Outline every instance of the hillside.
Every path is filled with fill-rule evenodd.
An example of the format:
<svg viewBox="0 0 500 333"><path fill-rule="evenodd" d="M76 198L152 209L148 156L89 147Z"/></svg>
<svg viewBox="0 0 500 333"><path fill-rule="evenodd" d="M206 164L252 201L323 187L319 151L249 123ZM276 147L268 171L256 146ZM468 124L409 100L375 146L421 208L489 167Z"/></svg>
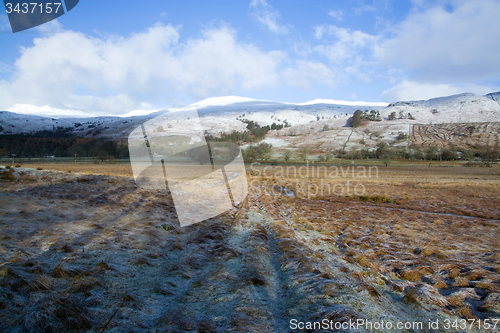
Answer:
<svg viewBox="0 0 500 333"><path fill-rule="evenodd" d="M378 110L380 114L380 121L373 121L363 120L361 126L354 128L348 126L348 119L329 119L307 124L296 126L271 133L266 141L277 144L274 140L279 139L279 147L295 149L305 147L310 149L310 153L315 154L342 149L346 151L364 149L373 150L382 142L397 147L405 147L411 145L416 145L423 148L433 146L442 148L454 146L460 148L475 146L496 146L500 139L500 105L497 101L500 93L494 93L483 96L466 93L452 96L436 98L424 101L396 102Z"/></svg>
<svg viewBox="0 0 500 333"><path fill-rule="evenodd" d="M262 126L276 124L288 124L292 126L309 123L320 119L347 118L358 108L376 109L382 107L384 103L349 102L326 100L318 100L300 104L273 102L233 96L211 98L183 107L172 107L146 115L127 117L60 118L49 118L5 111L0 112L0 134L18 134L23 133L32 134L44 130L52 130L58 127L69 128L69 134L86 137L104 137L114 139L126 139L132 130L146 121L166 112L176 112L197 109L203 125L210 134L217 135L234 131L243 131L247 128L243 120L254 121ZM24 112L28 106L23 106ZM58 113L68 113L63 110ZM81 111L76 113L82 115Z"/></svg>
<svg viewBox="0 0 500 333"><path fill-rule="evenodd" d="M400 118L400 113L407 120L409 112L417 123L425 124L444 123L492 122L500 121L500 104L495 100L500 94L498 92L484 96L467 93L444 97L436 98L424 101L418 101L398 102L389 104L386 108L380 110L381 114L384 119L388 119L391 113L396 112L396 117Z"/></svg>
<svg viewBox="0 0 500 333"><path fill-rule="evenodd" d="M60 128L66 129L68 134L83 137L104 138L126 140L131 131L147 121L162 114L197 109L201 123L207 132L215 136L235 131L242 132L246 130L247 122L252 121L262 126L276 124L285 126L282 130L268 132L267 142L280 149L308 147L314 154L340 149L348 150L365 149L374 149L381 142L385 142L392 146L407 146L413 144L423 147L430 146L446 147L452 145L460 148L473 145L494 146L499 140L498 123L500 123L500 91L483 96L467 93L421 101L405 101L395 102L384 107L385 103L351 102L319 99L304 103L285 103L231 96L209 98L184 107L172 107L149 114L129 117L55 118L18 114L7 111L0 112L0 134L17 134L22 133L35 134L40 131L51 131ZM377 110L380 114L380 121L364 120L359 128L348 127L350 118L356 109L364 110ZM474 128L473 133L469 132L472 125Z"/></svg>

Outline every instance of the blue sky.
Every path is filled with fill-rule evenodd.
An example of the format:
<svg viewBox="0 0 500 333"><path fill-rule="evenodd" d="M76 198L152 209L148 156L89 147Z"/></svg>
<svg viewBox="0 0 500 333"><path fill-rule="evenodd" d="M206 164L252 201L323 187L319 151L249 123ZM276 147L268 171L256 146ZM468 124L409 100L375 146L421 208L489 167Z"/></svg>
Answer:
<svg viewBox="0 0 500 333"><path fill-rule="evenodd" d="M464 92L483 94L500 90L500 1L487 0L413 1L371 0L322 1L290 0L215 0L149 1L82 0L72 11L54 21L16 34L11 33L6 13L0 14L0 109L5 110L15 104L49 105L58 108L83 110L90 115L105 114L124 114L134 110L145 110L192 103L208 97L232 95L286 102L304 102L318 98L357 101L384 102L425 99Z"/></svg>

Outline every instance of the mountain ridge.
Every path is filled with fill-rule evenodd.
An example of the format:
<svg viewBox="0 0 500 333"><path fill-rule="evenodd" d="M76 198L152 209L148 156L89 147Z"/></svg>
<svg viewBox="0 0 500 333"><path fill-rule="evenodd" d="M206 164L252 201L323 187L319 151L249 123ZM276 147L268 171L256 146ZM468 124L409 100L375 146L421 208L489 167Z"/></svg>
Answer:
<svg viewBox="0 0 500 333"><path fill-rule="evenodd" d="M321 120L336 119L331 126L346 126L355 110L378 110L383 122L396 118L398 124L430 124L445 123L500 122L500 91L483 95L465 93L417 101L400 101L391 103L384 107L385 103L354 102L318 99L303 103L289 103L255 99L237 96L211 97L183 107L170 107L147 114L128 117L113 116L58 118L21 114L9 111L0 111L0 134L34 134L40 131L51 131L59 127L68 128L71 135L89 137L103 137L124 140L132 130L146 121L166 112L177 112L196 108L208 132L214 135L235 131L245 131L247 121L253 121L262 126L274 123L292 126L301 126Z"/></svg>

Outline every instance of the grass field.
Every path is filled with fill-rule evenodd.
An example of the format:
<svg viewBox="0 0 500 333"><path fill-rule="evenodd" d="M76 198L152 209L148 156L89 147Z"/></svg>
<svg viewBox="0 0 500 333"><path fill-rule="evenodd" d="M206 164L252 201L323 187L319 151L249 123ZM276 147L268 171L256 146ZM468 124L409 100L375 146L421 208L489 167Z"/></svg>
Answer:
<svg viewBox="0 0 500 333"><path fill-rule="evenodd" d="M469 168L453 165L442 167L423 165L413 167L347 164L320 166L286 165L282 166L248 165L249 195L239 207L201 223L181 228L176 221L176 212L169 192L137 189L129 166L100 164L43 164L3 170L0 182L0 331L53 332L70 331L145 332L290 332L290 320L346 322L350 320L421 322L426 326L429 320L469 320L466 331L485 331L477 327L477 319L500 319L500 168ZM382 332L387 330L362 327L357 331ZM395 331L419 332L428 330L408 329Z"/></svg>

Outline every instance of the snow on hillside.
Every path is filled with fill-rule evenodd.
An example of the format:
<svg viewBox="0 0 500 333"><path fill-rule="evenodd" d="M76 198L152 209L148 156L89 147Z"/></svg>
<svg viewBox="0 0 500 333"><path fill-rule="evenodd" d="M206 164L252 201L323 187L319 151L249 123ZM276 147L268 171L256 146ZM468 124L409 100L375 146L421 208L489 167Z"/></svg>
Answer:
<svg viewBox="0 0 500 333"><path fill-rule="evenodd" d="M500 92L493 92L495 93L490 93L486 95L485 96L497 102L498 103L500 103Z"/></svg>
<svg viewBox="0 0 500 333"><path fill-rule="evenodd" d="M34 116L41 115L46 117L59 118L89 118L89 111L87 111L76 109L65 109L55 108L48 105L42 106L36 106L28 104L15 104L6 110L17 114L30 115ZM135 110L131 111L126 114L117 116L118 117L128 117L149 115L150 114L159 111L158 109L154 110ZM102 115L99 117L108 117L105 112L100 112ZM97 118L95 116L90 118ZM91 112L94 114L96 112Z"/></svg>
<svg viewBox="0 0 500 333"><path fill-rule="evenodd" d="M235 131L244 131L246 127L244 120L256 121L261 126L269 125L273 123L295 125L305 124L322 119L331 119L345 117L352 114L356 109L380 109L380 103L374 103L358 102L364 105L351 105L347 102L339 101L345 104L328 104L328 100L320 100L299 104L274 102L235 96L209 98L184 107L171 107L150 114L133 117L105 117L77 118L83 114L76 111L77 117L69 118L48 118L25 114L36 112L54 114L60 114L67 111L53 108L49 106L37 107L26 105L18 105L9 109L21 111L24 115L6 111L0 112L0 124L3 129L2 134L34 133L41 130L52 130L57 127L72 128L71 132L76 135L125 139L131 131L144 122L164 113L188 111L196 109L201 119L201 123L208 132L214 135Z"/></svg>
<svg viewBox="0 0 500 333"><path fill-rule="evenodd" d="M495 95L497 99L500 93L488 94L493 97L477 95L470 93L465 93L456 95L431 99L423 101L413 101L392 103L385 108L379 110L383 119L388 119L391 113L395 111L397 119L401 114L407 117L409 112L415 120L409 122L423 124L449 123L488 122L495 122L500 121L500 104L494 100Z"/></svg>
<svg viewBox="0 0 500 333"><path fill-rule="evenodd" d="M87 118L89 114L84 111L75 109L69 109L65 110L57 108L52 107L48 105L42 106L36 106L28 104L16 104L5 110L18 114L29 115L35 116L38 115L43 115L46 117L60 118L63 117L71 117L76 118L78 117Z"/></svg>
<svg viewBox="0 0 500 333"><path fill-rule="evenodd" d="M300 103L297 105L304 105L325 104L345 105L354 106L364 106L373 107L375 106L380 107L384 107L388 105L388 103L380 102L373 103L360 101L344 101L340 100L322 99L317 99L304 103Z"/></svg>
<svg viewBox="0 0 500 333"><path fill-rule="evenodd" d="M0 118L1 134L33 134L39 131L47 130L52 131L59 127L66 128L71 128L70 132L75 135L82 136L94 136L99 137L104 136L112 138L126 138L132 129L138 126L149 119L154 117L156 114L142 116L122 118L120 117L101 117L79 118L49 118L37 116L20 114L7 111L0 111Z"/></svg>
<svg viewBox="0 0 500 333"><path fill-rule="evenodd" d="M373 131L381 132L388 131L388 138L401 129L392 126L403 124L406 129L412 124L462 123L477 122L500 122L500 91L483 96L468 93L422 101L397 102L384 107L385 103L354 102L319 99L303 103L284 103L234 96L214 97L203 100L184 107L172 107L146 115L140 110L133 112L134 117L96 117L78 118L83 114L76 112L77 117L56 119L4 111L0 113L0 133L5 134L32 133L42 130L52 130L58 127L71 128L70 133L80 136L126 139L133 130L145 122L165 113L197 110L205 130L214 135L235 131L244 131L246 127L245 120L253 121L262 126L274 123L291 125L293 130L297 125L299 133L310 124L322 127L313 131L321 131L326 122L330 128L343 128L355 110L379 110L383 119L381 123L371 121L368 127L382 127ZM47 106L37 108L32 106L19 104L10 109L25 113L39 112L56 114L65 111ZM404 118L388 122L389 116L395 111L397 119L402 114ZM410 113L414 120L408 118Z"/></svg>
<svg viewBox="0 0 500 333"><path fill-rule="evenodd" d="M358 109L367 110L377 109L388 104L383 103L353 102L326 100L316 100L304 103L284 103L261 100L257 100L232 96L227 97L211 98L191 105L187 108L196 107L201 118L208 116L225 119L229 119L248 120L256 122L262 126L271 125L272 123L281 124L288 124L292 126L300 125L310 123L322 119L334 119L352 115L352 113Z"/></svg>
<svg viewBox="0 0 500 333"><path fill-rule="evenodd" d="M420 124L426 125L448 123L487 123L500 122L500 106L496 100L500 100L500 93L494 93L483 96L467 93L453 96L437 98L425 101L394 102L385 108L379 109L383 121L367 121L361 127L353 128L348 126L349 116L341 118L320 120L309 124L305 123L271 133L265 141L271 144L273 140L280 139L279 149L289 148L293 149L304 147L311 148L313 153L332 151L339 149L351 150L362 149L374 149L381 142L385 142L393 146L405 146L409 143L408 139L396 140L401 133L411 137L413 125ZM472 138L467 137L473 143L486 140L485 135L478 132L476 136ZM455 144L467 144L455 139L463 137L459 135L449 140ZM401 112L403 119L387 120L393 111L398 119ZM458 133L458 129L451 127L451 133ZM414 120L407 118L410 112ZM430 142L428 138L424 138Z"/></svg>

